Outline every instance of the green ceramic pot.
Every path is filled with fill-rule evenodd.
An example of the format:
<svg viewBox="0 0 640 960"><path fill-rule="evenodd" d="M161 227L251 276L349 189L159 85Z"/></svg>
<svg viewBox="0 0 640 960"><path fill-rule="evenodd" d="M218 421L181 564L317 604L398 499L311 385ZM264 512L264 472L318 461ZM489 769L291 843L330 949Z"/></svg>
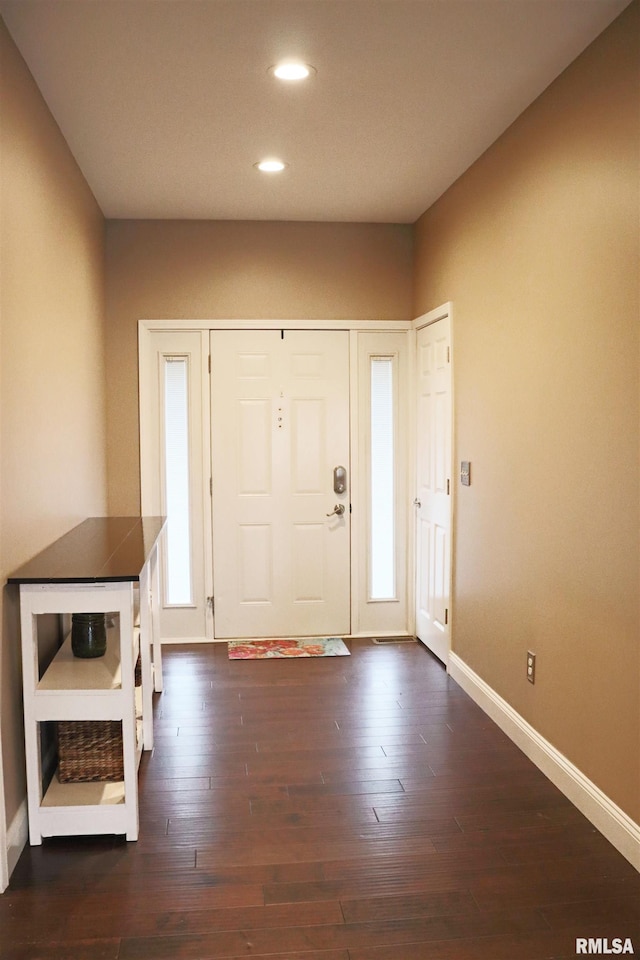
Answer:
<svg viewBox="0 0 640 960"><path fill-rule="evenodd" d="M71 643L74 656L85 659L102 657L106 651L106 615L101 613L72 614L72 622Z"/></svg>

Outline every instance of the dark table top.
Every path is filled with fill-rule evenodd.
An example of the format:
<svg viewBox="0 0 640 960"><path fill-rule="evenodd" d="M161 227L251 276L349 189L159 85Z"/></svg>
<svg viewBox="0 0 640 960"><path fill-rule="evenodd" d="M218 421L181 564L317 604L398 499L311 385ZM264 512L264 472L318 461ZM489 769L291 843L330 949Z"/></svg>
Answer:
<svg viewBox="0 0 640 960"><path fill-rule="evenodd" d="M76 583L137 581L142 570L160 534L165 521L164 517L135 517L100 517L88 518L42 551L10 576L7 582L16 584L35 583Z"/></svg>

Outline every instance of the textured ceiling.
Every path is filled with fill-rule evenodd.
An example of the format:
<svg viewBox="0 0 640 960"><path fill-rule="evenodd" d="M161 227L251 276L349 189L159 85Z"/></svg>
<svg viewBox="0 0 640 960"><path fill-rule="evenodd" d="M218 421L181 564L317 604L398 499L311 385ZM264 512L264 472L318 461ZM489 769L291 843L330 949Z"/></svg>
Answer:
<svg viewBox="0 0 640 960"><path fill-rule="evenodd" d="M413 222L625 7L629 0L0 0L0 11L105 215L110 218L183 218ZM293 55L314 65L318 73L303 85L285 86L266 73L271 63ZM258 174L252 164L270 154L280 155L290 166L279 176Z"/></svg>

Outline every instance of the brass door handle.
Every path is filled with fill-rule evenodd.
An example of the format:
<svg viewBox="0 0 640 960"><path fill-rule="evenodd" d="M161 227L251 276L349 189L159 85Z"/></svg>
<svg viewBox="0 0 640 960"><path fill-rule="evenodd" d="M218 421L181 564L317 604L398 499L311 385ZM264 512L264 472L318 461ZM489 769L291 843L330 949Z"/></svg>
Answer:
<svg viewBox="0 0 640 960"><path fill-rule="evenodd" d="M345 506L342 504L336 504L332 512L326 514L327 517L330 517L334 515L341 516L345 513Z"/></svg>

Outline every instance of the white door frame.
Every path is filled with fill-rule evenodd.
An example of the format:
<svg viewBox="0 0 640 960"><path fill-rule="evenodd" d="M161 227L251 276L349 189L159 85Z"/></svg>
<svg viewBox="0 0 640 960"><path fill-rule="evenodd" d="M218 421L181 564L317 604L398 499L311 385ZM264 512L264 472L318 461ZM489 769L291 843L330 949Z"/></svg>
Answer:
<svg viewBox="0 0 640 960"><path fill-rule="evenodd" d="M450 376L451 402L451 428L450 443L451 459L449 467L449 475L451 479L450 492L450 552L449 575L449 639L450 651L453 647L455 623L454 596L455 570L455 515L457 492L455 466L456 462L455 429L454 331L453 305L451 300L415 319L411 324L414 332L413 347L411 393L412 397L411 409L412 413L411 430L413 441L410 446L412 459L411 468L415 489L415 481L417 465L417 426L415 410L417 383L415 368L417 354L416 347L418 330L444 319L449 318L449 329L451 356ZM412 586L412 628L415 633L416 573L416 560L415 523L409 523L411 546L412 567L409 574Z"/></svg>
<svg viewBox="0 0 640 960"><path fill-rule="evenodd" d="M350 332L351 352L351 371L350 394L352 431L358 427L357 406L358 402L357 357L357 337L359 332L402 333L406 334L408 365L411 369L414 324L410 321L354 320L307 320L262 319L213 320L167 319L161 320L145 319L138 322L139 362L141 375L140 388L141 448L141 482L143 510L146 501L145 492L149 486L149 477L154 468L153 459L144 435L144 424L149 422L151 401L148 392L148 377L144 372L148 366L148 354L152 347L152 332L183 332L200 331L204 338L211 330L342 330ZM352 519L351 612L352 636L372 636L372 630L360 630L363 585L365 581L356 561L361 552L361 543L366 534L362 519L354 515ZM357 454L353 443L350 462L352 499L355 495L360 475ZM213 596L212 559L212 539L209 537L208 554L205 560L206 589L209 595ZM412 631L411 617L412 603L410 599L407 604L407 622L399 629L376 631L376 635L385 633L400 634ZM410 548L411 538L411 525L407 524L407 545L406 566L409 572L412 564ZM209 492L210 476L203 476L203 495L210 505ZM405 461L409 476L410 450L404 450ZM411 598L412 582L408 572L407 596ZM410 377L404 386L410 398ZM208 637L188 638L206 641Z"/></svg>

